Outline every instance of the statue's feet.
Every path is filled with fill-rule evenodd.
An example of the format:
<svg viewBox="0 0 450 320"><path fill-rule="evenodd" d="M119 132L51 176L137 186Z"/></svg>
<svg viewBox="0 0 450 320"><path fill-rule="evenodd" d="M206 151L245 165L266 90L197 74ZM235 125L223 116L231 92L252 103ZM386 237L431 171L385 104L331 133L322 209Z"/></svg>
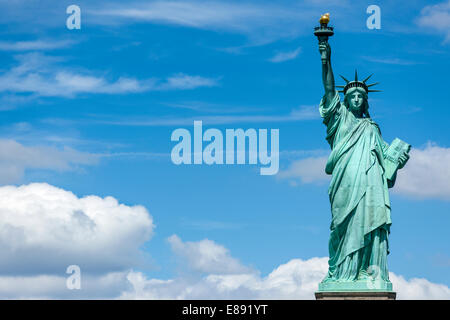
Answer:
<svg viewBox="0 0 450 320"><path fill-rule="evenodd" d="M375 291L392 292L392 284L389 280L366 278L367 279L348 280L324 279L319 285L319 292L340 292L357 291L362 292L371 291Z"/></svg>
<svg viewBox="0 0 450 320"><path fill-rule="evenodd" d="M369 273L365 270L361 270L358 275L357 280L371 280L371 281L375 280L375 276L374 278L373 275L369 275Z"/></svg>

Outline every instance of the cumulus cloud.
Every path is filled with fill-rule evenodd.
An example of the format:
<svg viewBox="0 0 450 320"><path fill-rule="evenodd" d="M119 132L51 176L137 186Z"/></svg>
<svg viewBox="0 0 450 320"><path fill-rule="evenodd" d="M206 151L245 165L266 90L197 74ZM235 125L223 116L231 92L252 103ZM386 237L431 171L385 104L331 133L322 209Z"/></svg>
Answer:
<svg viewBox="0 0 450 320"><path fill-rule="evenodd" d="M328 257L315 257L307 260L293 259L279 266L266 276L261 276L257 270L236 274L221 274L216 270L211 270L212 273L200 277L190 277L186 276L167 280L155 279L150 279L140 272L130 272L127 277L133 288L122 293L119 298L124 299L269 299L314 299L314 294L318 289L318 284L325 276L328 269ZM447 285L432 283L425 279L419 279L415 278L408 280L391 272L390 277L398 299L450 299L450 290Z"/></svg>
<svg viewBox="0 0 450 320"><path fill-rule="evenodd" d="M64 275L64 271L57 275L17 276L0 276L0 299L113 299L120 295L123 291L130 290L132 287L127 278L129 272L113 272L101 275L95 275L85 274L82 270L81 275L81 286L80 290L68 290L66 284L68 275Z"/></svg>
<svg viewBox="0 0 450 320"><path fill-rule="evenodd" d="M425 279L421 278L413 278L409 280L405 280L403 276L400 276L390 272L390 279L393 284L394 290L397 291L397 299L416 300L430 299L435 300L441 299L450 300L450 289L447 285L433 283Z"/></svg>
<svg viewBox="0 0 450 320"><path fill-rule="evenodd" d="M104 198L92 195L79 198L71 192L43 183L34 183L29 185L0 187L0 262L0 270L3 275L52 274L65 271L68 265L75 264L80 266L82 270L89 272L104 272L121 271L125 268L137 266L144 261L140 247L152 236L154 227L152 218L144 207L120 204L115 198L109 196Z"/></svg>
<svg viewBox="0 0 450 320"><path fill-rule="evenodd" d="M106 272L102 274L81 274L81 290L67 290L66 285L66 277L59 272L48 275L8 276L0 276L0 298L34 298L83 299L92 298L115 299L314 299L314 293L318 288L318 284L324 277L328 268L328 257L316 257L305 260L301 259L293 259L277 267L265 277L259 271L242 265L237 259L233 258L225 247L206 239L194 242L183 242L178 236L174 235L168 239L174 254L181 259L181 263L188 266L180 276L170 279L151 278L139 271ZM390 277L399 299L450 299L450 290L447 285L432 283L425 279L415 279L408 280L391 272ZM110 252L118 258L121 252ZM231 263L231 267L222 266L226 263ZM195 258L201 262L195 263Z"/></svg>
<svg viewBox="0 0 450 320"><path fill-rule="evenodd" d="M282 170L277 174L277 178L282 179L289 180L290 183L295 186L298 182L301 183L320 183L327 182L331 176L325 173L325 166L327 161L327 157L308 157L303 159L293 161L286 170Z"/></svg>
<svg viewBox="0 0 450 320"><path fill-rule="evenodd" d="M241 264L238 260L232 257L227 249L211 240L205 239L198 242L182 242L178 236L172 235L168 240L174 253L178 256L182 257L187 261L189 266L194 270L206 273L213 273L228 274L243 273L249 271L249 269Z"/></svg>
<svg viewBox="0 0 450 320"><path fill-rule="evenodd" d="M448 43L450 40L450 0L439 3L440 4L429 5L423 8L420 15L417 20L417 24L422 27L435 30L444 35L444 42Z"/></svg>
<svg viewBox="0 0 450 320"><path fill-rule="evenodd" d="M427 198L450 199L450 159L450 148L441 147L433 143L429 143L423 148L412 148L410 152L410 159L403 169L399 170L393 192L417 198ZM292 161L288 167L278 173L277 178L287 180L295 187L300 183L321 183L326 182L332 177L324 172L327 159L326 155L320 157L309 157Z"/></svg>
<svg viewBox="0 0 450 320"><path fill-rule="evenodd" d="M0 76L0 92L6 92L32 94L39 96L54 96L71 98L79 94L93 93L94 94L116 94L135 93L158 90L187 90L202 87L209 87L218 85L218 80L216 79L187 75L180 73L165 79L151 78L142 80L126 77L120 77L115 80L110 80L103 76L98 76L85 72L80 72L65 68L57 64L61 58L47 56L40 53L33 52L14 56L18 64Z"/></svg>
<svg viewBox="0 0 450 320"><path fill-rule="evenodd" d="M262 276L258 270L243 267L238 260L232 257L227 249L213 241L205 239L197 242L182 242L178 236L174 235L169 238L174 254L181 258L195 270L199 270L205 273L201 276L190 276L185 274L181 277L165 280L148 278L141 272L130 272L127 277L132 286L130 290L123 292L119 298L126 299L314 299L314 293L318 288L318 284L326 275L328 268L328 257L315 257L307 260L293 259L277 267L266 276ZM391 272L390 277L399 299L450 299L450 289L445 285L432 283L424 279L415 279L407 280ZM231 261L231 265L239 264L238 268L234 267L232 271L221 265ZM196 263L196 259L201 261Z"/></svg>
<svg viewBox="0 0 450 320"><path fill-rule="evenodd" d="M27 169L38 169L62 171L71 170L75 169L79 165L89 165L97 163L98 157L92 154L81 152L68 147L61 149L48 146L25 146L14 140L8 139L0 139L0 184L16 183L20 181Z"/></svg>
<svg viewBox="0 0 450 320"><path fill-rule="evenodd" d="M129 299L314 299L314 293L317 289L317 284L321 281L327 270L327 258L313 258L308 260L294 259L285 264L281 265L265 277L261 277L257 272L236 274L209 274L199 279L195 278L183 278L167 280L148 279L141 273L132 272L127 276L133 287L131 291L123 292L120 298Z"/></svg>
<svg viewBox="0 0 450 320"><path fill-rule="evenodd" d="M7 299L101 299L151 299L155 300L170 299L263 299L271 300L280 299L314 299L314 293L327 271L327 257L313 258L307 260L293 259L288 262L277 267L267 277L262 277L258 273L228 274L224 275L216 274L206 275L200 278L190 277L176 278L168 280L149 278L141 272L119 272L96 276L86 275L81 278L81 290L67 290L66 285L66 277L58 276L0 277L0 299ZM415 278L408 280L391 272L390 277L398 300L450 299L450 290L447 285L432 283L425 279Z"/></svg>
<svg viewBox="0 0 450 320"><path fill-rule="evenodd" d="M404 195L422 198L437 198L450 200L450 148L441 147L429 142L426 147L422 149L413 148L410 153L410 159L404 168L398 172L396 184L393 191Z"/></svg>

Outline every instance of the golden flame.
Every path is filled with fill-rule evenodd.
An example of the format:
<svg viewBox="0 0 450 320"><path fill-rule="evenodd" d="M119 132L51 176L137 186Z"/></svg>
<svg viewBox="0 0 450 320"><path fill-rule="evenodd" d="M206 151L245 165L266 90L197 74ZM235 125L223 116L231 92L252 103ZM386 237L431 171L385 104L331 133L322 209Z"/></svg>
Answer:
<svg viewBox="0 0 450 320"><path fill-rule="evenodd" d="M325 14L324 14L320 17L319 22L322 24L328 24L330 20L330 15L331 14L327 13Z"/></svg>

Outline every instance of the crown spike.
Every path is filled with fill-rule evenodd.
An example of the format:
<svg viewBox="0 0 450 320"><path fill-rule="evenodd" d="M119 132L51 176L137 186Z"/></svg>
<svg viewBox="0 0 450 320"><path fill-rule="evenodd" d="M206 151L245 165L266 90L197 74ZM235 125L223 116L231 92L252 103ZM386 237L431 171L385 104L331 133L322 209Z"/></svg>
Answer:
<svg viewBox="0 0 450 320"><path fill-rule="evenodd" d="M349 83L350 81L346 79L346 78L341 75L339 76L345 81L347 82L345 83Z"/></svg>
<svg viewBox="0 0 450 320"><path fill-rule="evenodd" d="M350 81L343 76L341 74L340 77L346 82L345 86L336 85L335 87L339 88L343 88L343 90L339 90L338 92L343 92L344 94L345 95L349 89L356 88L360 88L364 89L366 93L373 92L381 92L381 90L369 90L369 88L378 84L380 83L378 82L370 84L366 84L366 82L370 79L373 74L371 74L362 81L358 81L358 76L357 69L355 69L355 77L353 81Z"/></svg>
<svg viewBox="0 0 450 320"><path fill-rule="evenodd" d="M371 79L370 78L373 74L374 73L370 74L367 78L363 80L364 84L367 80Z"/></svg>

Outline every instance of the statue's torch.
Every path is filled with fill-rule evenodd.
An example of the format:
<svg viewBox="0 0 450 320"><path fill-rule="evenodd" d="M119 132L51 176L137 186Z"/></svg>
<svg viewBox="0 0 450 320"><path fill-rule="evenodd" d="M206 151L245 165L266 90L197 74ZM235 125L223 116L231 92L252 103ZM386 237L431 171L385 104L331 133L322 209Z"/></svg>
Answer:
<svg viewBox="0 0 450 320"><path fill-rule="evenodd" d="M315 28L314 35L316 35L319 41L319 44L324 42L328 42L328 38L334 35L333 27L329 27L328 24L330 20L330 16L329 13L325 13L327 14L322 15L320 19L319 18L320 26L316 27ZM324 64L326 64L326 53L322 51L321 57L323 65Z"/></svg>

